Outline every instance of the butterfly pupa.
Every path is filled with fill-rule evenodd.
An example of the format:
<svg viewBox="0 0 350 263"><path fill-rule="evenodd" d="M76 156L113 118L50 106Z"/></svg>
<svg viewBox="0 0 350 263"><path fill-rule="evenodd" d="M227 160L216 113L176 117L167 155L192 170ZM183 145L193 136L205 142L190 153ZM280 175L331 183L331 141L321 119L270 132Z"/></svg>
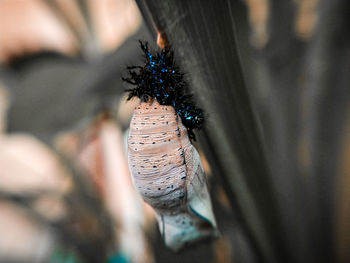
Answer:
<svg viewBox="0 0 350 263"><path fill-rule="evenodd" d="M177 114L171 106L160 105L156 100L152 102L142 102L135 110L131 122L128 141L128 156L129 164L135 186L145 201L155 209L160 229L166 244L174 250L178 250L184 245L216 234L216 223L212 209L203 168L197 151L191 143L186 130Z"/></svg>
<svg viewBox="0 0 350 263"><path fill-rule="evenodd" d="M140 104L135 108L130 125L128 141L128 156L129 166L135 186L145 201L153 207L156 213L160 231L167 246L176 251L188 244L204 239L217 236L217 227L210 200L205 174L197 151L189 139L189 134L193 138L192 128L201 121L202 111L189 104L189 96L185 96L182 92L183 84L182 76L174 66L172 54L164 50L154 58L149 52L147 46L141 45L146 55L147 61L145 67L132 67L131 69L139 68L139 72L130 71L131 78L124 80L138 86L130 92L129 97L138 96L141 100ZM170 83L176 79L178 83ZM149 84L136 85L145 82Z"/></svg>

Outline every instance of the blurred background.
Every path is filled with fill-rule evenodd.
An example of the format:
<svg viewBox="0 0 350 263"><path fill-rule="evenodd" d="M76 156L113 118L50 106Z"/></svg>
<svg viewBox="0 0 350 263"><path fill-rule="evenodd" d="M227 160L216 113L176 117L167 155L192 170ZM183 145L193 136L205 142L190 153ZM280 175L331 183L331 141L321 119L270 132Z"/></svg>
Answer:
<svg viewBox="0 0 350 263"><path fill-rule="evenodd" d="M225 263L230 262L350 262L350 103L350 36L347 32L350 24L350 3L346 0L227 0L223 1L113 0L0 0L0 263L71 263L108 262L112 263L199 262ZM159 45L166 43L174 49L177 61L183 68L196 101L206 111L207 119L204 129L197 133L199 140L195 143L200 152L208 180L215 213L221 235L218 239L197 244L175 254L166 248L159 233L152 209L145 204L133 187L126 158L126 133L136 100L126 103L123 80L127 66L143 63L138 40L148 41L152 48L157 49L157 36Z"/></svg>

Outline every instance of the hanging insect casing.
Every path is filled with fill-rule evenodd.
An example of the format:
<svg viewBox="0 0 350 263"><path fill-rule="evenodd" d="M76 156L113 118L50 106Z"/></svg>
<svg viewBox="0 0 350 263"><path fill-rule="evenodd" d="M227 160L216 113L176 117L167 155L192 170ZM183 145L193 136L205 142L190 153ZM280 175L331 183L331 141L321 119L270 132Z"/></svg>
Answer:
<svg viewBox="0 0 350 263"><path fill-rule="evenodd" d="M155 209L161 233L167 245L175 251L187 244L202 239L217 236L216 224L212 209L203 168L198 153L190 141L186 128L172 106L160 105L155 99L147 102L142 102L135 108L130 126L128 142L128 152L129 164L135 186L145 201Z"/></svg>

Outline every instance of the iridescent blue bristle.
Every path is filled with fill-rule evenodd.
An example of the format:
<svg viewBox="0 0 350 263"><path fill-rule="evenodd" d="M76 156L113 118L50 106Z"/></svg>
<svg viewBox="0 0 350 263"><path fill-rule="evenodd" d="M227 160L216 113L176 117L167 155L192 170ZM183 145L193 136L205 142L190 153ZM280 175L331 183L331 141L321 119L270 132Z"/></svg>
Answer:
<svg viewBox="0 0 350 263"><path fill-rule="evenodd" d="M122 79L132 85L137 86L134 88L128 89L129 94L128 99L137 96L143 101L147 101L151 99L155 99L162 105L169 105L173 106L178 114L181 118L183 123L188 130L190 138L195 138L192 130L201 128L204 120L204 115L202 110L194 106L192 100L192 96L185 93L188 88L188 85L184 78L184 74L180 72L178 67L174 61L174 53L168 49L164 49L157 53L151 55L147 43L140 42L140 45L145 55L145 62L144 66L136 66L128 67L129 73L129 77Z"/></svg>

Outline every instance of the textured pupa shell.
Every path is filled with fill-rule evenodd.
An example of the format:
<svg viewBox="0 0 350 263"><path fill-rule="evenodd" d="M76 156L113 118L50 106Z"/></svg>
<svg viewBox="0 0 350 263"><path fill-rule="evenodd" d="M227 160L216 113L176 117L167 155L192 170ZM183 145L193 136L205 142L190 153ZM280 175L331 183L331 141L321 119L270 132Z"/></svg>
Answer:
<svg viewBox="0 0 350 263"><path fill-rule="evenodd" d="M186 128L182 124L181 120L171 106L160 105L157 101L140 103L135 109L130 126L128 142L128 152L129 164L135 186L145 201L155 209L160 230L167 246L176 251L189 243L217 235L216 223L212 209L203 168L198 153L189 140Z"/></svg>

